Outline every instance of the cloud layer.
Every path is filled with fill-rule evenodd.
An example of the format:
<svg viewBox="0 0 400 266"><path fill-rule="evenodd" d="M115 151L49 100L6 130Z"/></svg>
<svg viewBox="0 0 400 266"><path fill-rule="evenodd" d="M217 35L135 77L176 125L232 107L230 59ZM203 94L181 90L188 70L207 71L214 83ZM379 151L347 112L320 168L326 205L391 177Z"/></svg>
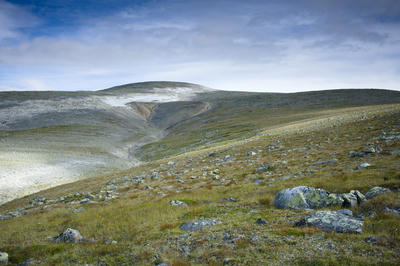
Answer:
<svg viewBox="0 0 400 266"><path fill-rule="evenodd" d="M153 80L172 80L193 82L220 89L282 92L337 88L374 87L400 90L400 3L396 0L384 0L380 1L362 0L330 1L325 0L271 1L238 1L232 0L210 1L83 1L37 1L0 1L0 90L59 90L100 89L125 83Z"/></svg>

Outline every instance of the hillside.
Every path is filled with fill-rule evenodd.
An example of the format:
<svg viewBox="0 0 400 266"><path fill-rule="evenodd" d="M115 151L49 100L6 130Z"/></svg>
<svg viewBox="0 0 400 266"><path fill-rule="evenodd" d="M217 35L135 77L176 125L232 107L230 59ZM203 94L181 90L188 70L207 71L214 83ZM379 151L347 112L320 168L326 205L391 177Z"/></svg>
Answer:
<svg viewBox="0 0 400 266"><path fill-rule="evenodd" d="M398 264L400 260L399 215L400 170L398 163L400 151L400 92L384 90L338 90L285 94L218 91L187 83L149 82L116 87L104 91L86 92L0 93L0 121L6 121L0 128L0 178L22 169L43 181L43 168L55 167L48 173L57 179L35 188L38 193L19 198L34 191L13 194L18 198L0 206L0 251L7 252L10 264L18 264L29 259L35 264L50 265L133 265L195 265L214 264L287 265ZM301 208L278 208L275 199L279 191L298 186L308 186L330 192L331 197L342 194L348 204ZM304 217L318 210L334 211L349 208L353 214L340 215L361 226L361 231L350 234L299 223ZM68 228L78 229L84 238L78 244L51 240ZM388 193L361 200L375 186L391 189ZM12 186L2 180L3 198L8 200ZM350 190L360 192L353 203ZM72 174L61 169L75 170Z"/></svg>

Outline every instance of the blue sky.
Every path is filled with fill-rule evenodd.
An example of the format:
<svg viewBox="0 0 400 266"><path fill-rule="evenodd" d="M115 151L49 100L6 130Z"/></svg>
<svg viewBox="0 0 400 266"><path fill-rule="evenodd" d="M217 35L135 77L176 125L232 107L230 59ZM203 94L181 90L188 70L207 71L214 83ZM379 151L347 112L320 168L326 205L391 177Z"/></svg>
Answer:
<svg viewBox="0 0 400 266"><path fill-rule="evenodd" d="M170 80L192 82L219 89L236 90L286 92L340 88L382 88L400 90L400 0L307 0L285 1L250 0L246 1L232 0L185 0L119 1L98 0L82 1L66 0L15 0L11 1L0 0L0 90L96 90L126 83L154 80Z"/></svg>

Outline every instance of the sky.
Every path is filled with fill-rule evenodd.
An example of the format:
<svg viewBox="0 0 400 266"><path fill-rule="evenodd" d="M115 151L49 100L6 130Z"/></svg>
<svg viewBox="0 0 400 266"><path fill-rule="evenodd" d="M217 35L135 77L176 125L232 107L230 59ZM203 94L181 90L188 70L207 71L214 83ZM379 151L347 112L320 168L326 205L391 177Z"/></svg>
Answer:
<svg viewBox="0 0 400 266"><path fill-rule="evenodd" d="M39 0L0 0L0 91L13 90L97 90L128 83L158 80L181 81L201 84L215 89L275 92L289 92L345 88L376 88L400 90L400 0L394 0L197 0Z"/></svg>

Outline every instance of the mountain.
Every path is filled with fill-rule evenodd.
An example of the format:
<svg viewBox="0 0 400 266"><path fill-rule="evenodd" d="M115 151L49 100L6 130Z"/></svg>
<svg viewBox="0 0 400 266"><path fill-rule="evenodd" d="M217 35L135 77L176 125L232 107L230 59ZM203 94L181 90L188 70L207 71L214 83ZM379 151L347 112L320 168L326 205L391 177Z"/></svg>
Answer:
<svg viewBox="0 0 400 266"><path fill-rule="evenodd" d="M220 91L193 84L172 82L147 82L123 85L100 91L60 92L0 92L0 200L0 263L7 260L14 266L22 263L48 265L206 265L349 265L380 264L397 265L399 260L400 169L398 164L400 153L400 92L374 89L333 90L284 94Z"/></svg>

